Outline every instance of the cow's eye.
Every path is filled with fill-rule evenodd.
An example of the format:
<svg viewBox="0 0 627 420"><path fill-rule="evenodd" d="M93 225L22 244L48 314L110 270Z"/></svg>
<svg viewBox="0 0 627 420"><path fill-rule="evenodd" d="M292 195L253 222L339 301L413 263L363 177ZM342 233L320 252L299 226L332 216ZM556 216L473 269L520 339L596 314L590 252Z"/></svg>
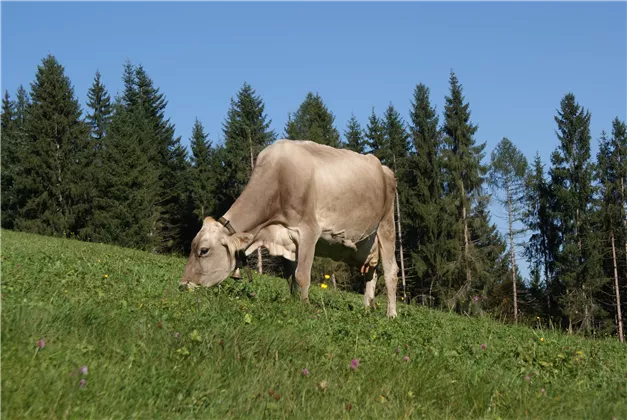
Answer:
<svg viewBox="0 0 627 420"><path fill-rule="evenodd" d="M203 256L207 254L209 250L208 248L201 248L200 253L201 256Z"/></svg>

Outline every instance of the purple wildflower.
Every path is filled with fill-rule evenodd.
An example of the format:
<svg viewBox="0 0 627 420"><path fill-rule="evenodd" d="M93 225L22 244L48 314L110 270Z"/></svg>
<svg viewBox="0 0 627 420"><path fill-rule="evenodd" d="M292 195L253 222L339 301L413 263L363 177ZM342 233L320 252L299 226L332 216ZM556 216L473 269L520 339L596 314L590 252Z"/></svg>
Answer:
<svg viewBox="0 0 627 420"><path fill-rule="evenodd" d="M178 339L180 335L179 332L175 332L174 335L175 338Z"/></svg>
<svg viewBox="0 0 627 420"><path fill-rule="evenodd" d="M87 387L86 386L86 381L85 379L81 379L80 383L80 387L83 388Z"/></svg>
<svg viewBox="0 0 627 420"><path fill-rule="evenodd" d="M475 295L473 298L474 302L478 302L479 300L479 296Z"/></svg>
<svg viewBox="0 0 627 420"><path fill-rule="evenodd" d="M407 354L406 357L405 355L403 359L405 362L409 362L410 358Z"/></svg>
<svg viewBox="0 0 627 420"><path fill-rule="evenodd" d="M38 340L37 345L39 349L44 349L45 347L45 341L42 337L42 339Z"/></svg>
<svg viewBox="0 0 627 420"><path fill-rule="evenodd" d="M487 347L487 345L485 344L481 344L481 349L485 350Z"/></svg>
<svg viewBox="0 0 627 420"><path fill-rule="evenodd" d="M88 374L88 370L87 366L82 366L80 369L80 371L83 375L87 375Z"/></svg>
<svg viewBox="0 0 627 420"><path fill-rule="evenodd" d="M350 366L352 370L356 370L359 365L360 362L359 359L353 359L351 362L351 366Z"/></svg>
<svg viewBox="0 0 627 420"><path fill-rule="evenodd" d="M525 381L529 382L531 379L529 375L526 375L524 378Z"/></svg>
<svg viewBox="0 0 627 420"><path fill-rule="evenodd" d="M542 394L546 394L546 392L545 388L542 388L541 391Z"/></svg>
<svg viewBox="0 0 627 420"><path fill-rule="evenodd" d="M307 368L303 368L301 373L302 373L303 376L308 376L309 374L309 370Z"/></svg>

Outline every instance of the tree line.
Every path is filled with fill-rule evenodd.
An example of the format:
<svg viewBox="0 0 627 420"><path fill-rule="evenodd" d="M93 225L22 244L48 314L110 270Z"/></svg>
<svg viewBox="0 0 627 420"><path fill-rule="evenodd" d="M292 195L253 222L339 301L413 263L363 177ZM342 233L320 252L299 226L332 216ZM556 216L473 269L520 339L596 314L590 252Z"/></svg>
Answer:
<svg viewBox="0 0 627 420"><path fill-rule="evenodd" d="M474 138L479 125L472 121L470 107L457 76L451 71L444 109L440 114L431 102L429 87L419 84L415 87L406 120L392 103L380 113L373 109L364 128L353 114L341 134L334 116L318 94L308 93L296 111L290 114L281 138L309 140L362 153L372 153L397 174L398 261L401 268L403 301L471 314L487 313L515 322L552 324L568 331L594 335L615 334L623 341L623 303L627 281L627 227L625 182L627 178L627 129L624 121L613 119L610 133L602 132L596 159L591 153L590 114L570 92L563 95L555 116L557 145L547 168L537 153L531 164L509 139L503 138L486 162L485 145ZM29 91L20 86L15 95L4 94L1 117L2 151L2 228L120 245L160 253L186 253L205 216L220 217L233 203L246 185L259 152L278 138L260 95L246 82L232 99L222 127L224 144L214 144L196 118L187 150L166 115L167 100L143 67L127 61L122 68L123 91L112 99L97 71L87 95L86 110L82 109L62 65L50 54L41 61ZM333 273L340 288L361 288L360 273L340 263L317 257L313 273ZM489 206L494 199L507 210L509 230L504 236L491 221ZM259 270L277 274L281 264L261 253L249 257ZM522 259L529 265L530 278L524 280L519 271ZM516 245L522 245L523 259L516 256Z"/></svg>

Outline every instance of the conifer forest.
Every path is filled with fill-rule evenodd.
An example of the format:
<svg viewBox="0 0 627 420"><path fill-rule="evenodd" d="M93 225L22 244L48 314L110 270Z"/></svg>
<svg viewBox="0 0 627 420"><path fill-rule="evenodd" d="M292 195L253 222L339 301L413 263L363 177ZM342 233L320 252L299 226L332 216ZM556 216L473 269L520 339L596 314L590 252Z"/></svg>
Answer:
<svg viewBox="0 0 627 420"><path fill-rule="evenodd" d="M62 64L52 54L41 59L33 81L26 80L16 92L3 92L1 123L1 224L3 229L116 245L154 253L186 255L204 217L220 218L244 189L261 150L278 139L308 140L365 154L372 153L395 172L397 180L397 257L399 265L399 302L472 315L487 313L506 322L551 326L570 334L613 336L623 341L627 293L627 126L622 118L602 122L605 129L599 138L591 138L590 123L594 110L579 102L574 92L565 92L553 108L555 149L548 160L524 155L505 134L493 151L475 137L478 125L472 114L472 97L467 97L455 71L442 75L449 83L443 109L435 108L429 87L417 81L413 92L407 92L407 104L396 104L339 122L318 92L309 92L292 112L282 132L273 131L261 92L245 82L225 106L224 114L207 117L222 120L222 142L212 139L197 119L187 148L169 118L167 96L151 78L149 69L129 61L120 64L123 89L113 96L96 71L86 98L78 98ZM311 281L316 282L331 274L338 289L362 292L364 285L361 273L339 262L316 258ZM280 274L282 261L261 252L250 254L248 264L261 273ZM498 230L490 211L497 205L507 216L507 230Z"/></svg>

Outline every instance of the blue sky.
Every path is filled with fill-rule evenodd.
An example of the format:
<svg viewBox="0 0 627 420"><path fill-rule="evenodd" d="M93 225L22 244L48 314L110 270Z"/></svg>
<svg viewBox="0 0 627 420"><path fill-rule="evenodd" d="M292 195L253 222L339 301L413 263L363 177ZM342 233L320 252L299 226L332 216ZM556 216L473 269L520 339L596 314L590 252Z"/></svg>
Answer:
<svg viewBox="0 0 627 420"><path fill-rule="evenodd" d="M557 143L554 118L561 98L569 91L592 113L593 152L602 129L610 131L613 117L626 118L627 7L625 2L401 2L395 3L373 2L276 2L272 3L162 2L1 2L1 89L13 95L20 84L29 85L42 58L51 53L64 65L82 105L97 69L111 94L121 90L122 67L127 57L135 64L142 64L169 101L166 111L186 145L196 116L200 119L214 142L223 140L221 128L231 99L246 80L263 98L274 129L282 136L288 113L296 110L308 91L318 92L336 117L336 126L343 132L352 111L364 126L373 106L380 115L391 101L407 120L414 85L421 82L430 87L432 100L441 116L451 68L457 73L472 113L472 121L479 126L476 141L487 143L487 158L502 136L511 139L531 161L537 150L546 164Z"/></svg>

